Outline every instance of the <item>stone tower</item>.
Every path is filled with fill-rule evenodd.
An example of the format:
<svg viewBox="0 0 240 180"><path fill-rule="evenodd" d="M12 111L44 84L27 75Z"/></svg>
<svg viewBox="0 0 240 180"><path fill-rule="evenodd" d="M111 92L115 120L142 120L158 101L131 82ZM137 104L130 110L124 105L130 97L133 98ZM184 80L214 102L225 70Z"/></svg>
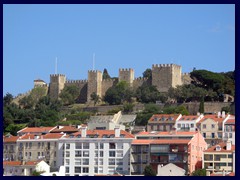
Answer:
<svg viewBox="0 0 240 180"><path fill-rule="evenodd" d="M53 74L51 75L50 76L49 92L49 94L51 99L58 99L60 93L63 89L66 81L66 76L62 74Z"/></svg>
<svg viewBox="0 0 240 180"><path fill-rule="evenodd" d="M126 69L121 69L120 67L119 72L119 82L121 81L125 81L131 85L129 86L132 86L134 78L134 70L132 68Z"/></svg>
<svg viewBox="0 0 240 180"><path fill-rule="evenodd" d="M91 101L91 94L94 92L101 97L102 97L102 73L101 71L93 70L89 70L88 73L88 78L87 95L87 100L88 102Z"/></svg>
<svg viewBox="0 0 240 180"><path fill-rule="evenodd" d="M181 66L173 64L155 64L157 65L152 65L152 85L156 86L159 92L168 92L168 89L171 87L175 87L178 85L182 85L182 79L181 74L182 76L181 70Z"/></svg>

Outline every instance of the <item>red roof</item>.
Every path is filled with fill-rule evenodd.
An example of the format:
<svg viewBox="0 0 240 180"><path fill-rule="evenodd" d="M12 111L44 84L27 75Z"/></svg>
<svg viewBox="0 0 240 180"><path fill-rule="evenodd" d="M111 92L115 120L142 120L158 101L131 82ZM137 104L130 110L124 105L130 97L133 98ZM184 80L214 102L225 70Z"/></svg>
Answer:
<svg viewBox="0 0 240 180"><path fill-rule="evenodd" d="M226 143L223 142L221 143L211 147L204 151L205 152L233 152L235 149L235 145L233 145L231 146L231 150L226 150ZM221 147L221 150L220 151L216 151L216 147L219 146Z"/></svg>
<svg viewBox="0 0 240 180"><path fill-rule="evenodd" d="M3 165L8 166L21 166L22 165L33 166L37 164L43 160L39 160L37 161L31 161L25 162L23 165L23 162L19 161L3 161Z"/></svg>
<svg viewBox="0 0 240 180"><path fill-rule="evenodd" d="M19 133L47 133L54 128L56 127L28 127L21 130L17 132Z"/></svg>
<svg viewBox="0 0 240 180"><path fill-rule="evenodd" d="M235 124L235 119L229 119L224 123L227 124Z"/></svg>
<svg viewBox="0 0 240 180"><path fill-rule="evenodd" d="M67 132L76 132L79 130L75 127L71 126L61 126L57 127L50 131L50 133L54 133Z"/></svg>
<svg viewBox="0 0 240 180"><path fill-rule="evenodd" d="M209 176L223 176L223 175L222 171L221 173L213 173ZM235 176L235 173L233 172L229 173L225 173L225 176Z"/></svg>
<svg viewBox="0 0 240 180"><path fill-rule="evenodd" d="M32 134L26 134L20 137L19 140L35 139L57 139L61 138L64 134L56 133L48 133L50 134L40 135L39 136Z"/></svg>
<svg viewBox="0 0 240 180"><path fill-rule="evenodd" d="M149 135L149 136L153 135L157 135L161 136L162 134L162 136L166 135L173 136L178 136L179 134L179 136L183 135L181 136L186 135L193 135L197 133L198 132L190 131L171 131L173 132L163 131L164 132L160 131L162 132L156 131L147 132L141 131L143 132L140 132L136 134L137 136L140 135Z"/></svg>
<svg viewBox="0 0 240 180"><path fill-rule="evenodd" d="M192 140L190 139L136 139L132 141L132 145L141 145L156 144L187 144Z"/></svg>
<svg viewBox="0 0 240 180"><path fill-rule="evenodd" d="M5 143L9 143L7 142L11 143L16 142L19 137L20 136L4 136L3 141Z"/></svg>
<svg viewBox="0 0 240 180"><path fill-rule="evenodd" d="M219 119L217 115L206 115L196 124L199 124L206 120L207 119L211 119L215 121L215 122L222 123L223 121L227 116L227 114L225 118L219 117Z"/></svg>
<svg viewBox="0 0 240 180"><path fill-rule="evenodd" d="M200 117L198 116L194 115L196 116L185 115L183 116L178 120L181 121L194 121L198 119Z"/></svg>
<svg viewBox="0 0 240 180"><path fill-rule="evenodd" d="M98 135L98 138L103 138L104 135L108 135L107 136L111 135L115 135L115 130L87 130L87 135ZM123 130L121 130L120 133L121 134L125 135L124 138L132 138L136 137L134 135L127 132ZM81 131L71 134L72 135L76 137L78 136L76 135L81 135ZM68 137L70 136L65 136Z"/></svg>
<svg viewBox="0 0 240 180"><path fill-rule="evenodd" d="M149 119L148 123L155 122L171 122L172 120L173 124L180 115L181 114L155 114Z"/></svg>

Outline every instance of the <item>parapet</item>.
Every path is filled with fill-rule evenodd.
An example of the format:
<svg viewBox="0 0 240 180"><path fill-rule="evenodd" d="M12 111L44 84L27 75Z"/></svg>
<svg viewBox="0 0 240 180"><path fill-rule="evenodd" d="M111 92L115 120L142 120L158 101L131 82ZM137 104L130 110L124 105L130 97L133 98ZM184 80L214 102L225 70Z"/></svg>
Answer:
<svg viewBox="0 0 240 180"><path fill-rule="evenodd" d="M50 74L50 77L65 77L65 75L63 74Z"/></svg>
<svg viewBox="0 0 240 180"><path fill-rule="evenodd" d="M153 68L167 67L178 67L178 68L182 66L175 64L153 64L152 67Z"/></svg>
<svg viewBox="0 0 240 180"><path fill-rule="evenodd" d="M147 81L148 79L149 78L141 77L137 77L139 78L135 78L134 81Z"/></svg>
<svg viewBox="0 0 240 180"><path fill-rule="evenodd" d="M101 71L97 70L88 70L89 73L101 73Z"/></svg>
<svg viewBox="0 0 240 180"><path fill-rule="evenodd" d="M119 71L126 71L124 72L129 71L133 71L133 69L131 68L119 68Z"/></svg>
<svg viewBox="0 0 240 180"><path fill-rule="evenodd" d="M190 76L190 73L182 73L182 76Z"/></svg>
<svg viewBox="0 0 240 180"><path fill-rule="evenodd" d="M87 80L68 80L67 79L66 84L81 84L86 83L89 81Z"/></svg>
<svg viewBox="0 0 240 180"><path fill-rule="evenodd" d="M103 79L102 82L113 82L117 80L115 79L113 79L109 78L107 79Z"/></svg>

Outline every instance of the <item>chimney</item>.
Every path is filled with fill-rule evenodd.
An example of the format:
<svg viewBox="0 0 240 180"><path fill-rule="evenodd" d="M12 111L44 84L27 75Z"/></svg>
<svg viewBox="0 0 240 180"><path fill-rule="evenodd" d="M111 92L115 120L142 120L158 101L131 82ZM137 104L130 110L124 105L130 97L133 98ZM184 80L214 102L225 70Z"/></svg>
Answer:
<svg viewBox="0 0 240 180"><path fill-rule="evenodd" d="M226 114L225 116L225 111L222 111L222 118L225 118Z"/></svg>
<svg viewBox="0 0 240 180"><path fill-rule="evenodd" d="M115 130L114 128L115 132L115 137L118 138L120 137L120 127L119 126L115 126Z"/></svg>
<svg viewBox="0 0 240 180"><path fill-rule="evenodd" d="M206 174L206 176L210 176L210 171L207 171Z"/></svg>
<svg viewBox="0 0 240 180"><path fill-rule="evenodd" d="M218 116L216 117L220 118L221 116L221 112L218 112Z"/></svg>
<svg viewBox="0 0 240 180"><path fill-rule="evenodd" d="M232 144L230 140L228 140L226 146L226 150L231 150L231 148Z"/></svg>
<svg viewBox="0 0 240 180"><path fill-rule="evenodd" d="M85 138L87 134L87 127L85 126L83 126L79 129L81 129L81 137Z"/></svg>

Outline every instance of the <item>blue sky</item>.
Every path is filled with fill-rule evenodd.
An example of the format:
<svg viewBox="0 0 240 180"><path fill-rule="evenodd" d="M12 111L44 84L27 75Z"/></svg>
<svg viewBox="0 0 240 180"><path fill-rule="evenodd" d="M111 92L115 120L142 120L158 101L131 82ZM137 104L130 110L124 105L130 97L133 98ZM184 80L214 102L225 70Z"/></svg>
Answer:
<svg viewBox="0 0 240 180"><path fill-rule="evenodd" d="M235 5L168 5L164 4L154 5L54 5L9 5L3 5L3 96L8 92L15 96L20 93L24 93L33 88L33 80L39 78L49 83L49 75L55 73L55 59L58 58L58 73L67 75L67 79L87 79L87 71L93 68L93 53L95 53L95 69L103 71L106 67L111 77L118 77L118 68L133 68L135 71L135 77L140 77L146 68L151 68L153 64L167 64L174 63L182 66L182 72L191 72L193 68L209 70L215 72L222 72L233 71L235 68Z"/></svg>

